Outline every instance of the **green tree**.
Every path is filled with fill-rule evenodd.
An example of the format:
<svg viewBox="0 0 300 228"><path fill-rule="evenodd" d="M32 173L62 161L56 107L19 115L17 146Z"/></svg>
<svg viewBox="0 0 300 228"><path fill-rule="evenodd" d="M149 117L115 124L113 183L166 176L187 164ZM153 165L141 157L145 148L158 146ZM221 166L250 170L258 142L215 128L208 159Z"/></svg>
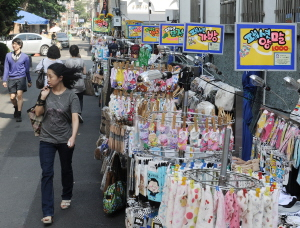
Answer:
<svg viewBox="0 0 300 228"><path fill-rule="evenodd" d="M59 17L59 13L61 12L65 12L66 10L65 6L61 4L58 3L58 0L46 0L48 1L42 0L26 0L25 9L25 10L29 12L37 15L50 20L55 20Z"/></svg>
<svg viewBox="0 0 300 228"><path fill-rule="evenodd" d="M84 19L85 23L90 17L90 13L86 12L85 6L87 5L82 2L83 1L77 0L76 2L75 0L74 7L74 13L79 15L79 19Z"/></svg>
<svg viewBox="0 0 300 228"><path fill-rule="evenodd" d="M16 0L10 1L4 0L0 0L0 34L1 36L9 34L9 32L13 29L14 21L18 20L21 17L17 17L18 12L21 10L20 7L24 1L25 0Z"/></svg>

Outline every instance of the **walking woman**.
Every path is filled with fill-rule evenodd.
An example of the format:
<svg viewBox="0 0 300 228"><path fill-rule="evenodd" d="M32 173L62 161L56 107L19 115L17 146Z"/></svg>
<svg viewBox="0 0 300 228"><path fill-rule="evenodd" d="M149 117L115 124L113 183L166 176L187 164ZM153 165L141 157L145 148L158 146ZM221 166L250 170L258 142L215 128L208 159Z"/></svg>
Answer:
<svg viewBox="0 0 300 228"><path fill-rule="evenodd" d="M48 67L52 64L55 63L64 63L59 59L61 56L60 51L58 47L56 45L52 45L48 50L47 55L47 57L41 60L38 65L37 65L35 70L36 72L42 69L42 67L45 73L44 82L44 86L47 86L47 79L46 75Z"/></svg>
<svg viewBox="0 0 300 228"><path fill-rule="evenodd" d="M81 59L79 52L79 47L76 45L71 45L69 49L69 50L71 57L72 58L67 59L65 63L66 66L72 68L77 68L80 73L85 75L86 73L86 67L83 59ZM82 123L83 123L83 119L81 113L83 109L83 96L85 89L86 91L84 80L83 78L82 78L78 80L74 86L73 91L78 97L79 99L81 110L79 113L79 122Z"/></svg>
<svg viewBox="0 0 300 228"><path fill-rule="evenodd" d="M79 100L75 93L71 90L76 81L80 78L76 68L68 68L64 65L60 63L54 63L48 67L47 73L48 83L48 87L44 87L38 100L35 112L37 116L44 115L40 137L40 150L39 148L40 163L42 170L42 181L41 185L42 195L42 202L43 218L41 221L45 224L50 224L53 222L54 208L54 192L53 187L54 163L56 151L58 152L60 158L62 185L63 188L62 193L61 209L66 209L70 207L71 203L73 184L72 156L74 149L76 137L79 125L78 113L80 112L80 107Z"/></svg>

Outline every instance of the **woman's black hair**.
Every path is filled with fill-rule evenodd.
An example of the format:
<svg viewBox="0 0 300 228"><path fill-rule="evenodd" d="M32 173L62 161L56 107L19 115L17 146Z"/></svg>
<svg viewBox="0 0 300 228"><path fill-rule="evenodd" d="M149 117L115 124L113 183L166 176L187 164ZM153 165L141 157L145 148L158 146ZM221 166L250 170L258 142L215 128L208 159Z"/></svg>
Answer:
<svg viewBox="0 0 300 228"><path fill-rule="evenodd" d="M53 45L48 49L47 56L48 58L55 59L59 59L61 56L59 48L55 45Z"/></svg>
<svg viewBox="0 0 300 228"><path fill-rule="evenodd" d="M74 85L81 77L80 70L76 68L69 68L64 65L65 64L59 63L54 63L49 66L48 69L50 69L54 72L57 77L63 76L63 80L62 81L65 87L69 88L67 89L72 89Z"/></svg>
<svg viewBox="0 0 300 228"><path fill-rule="evenodd" d="M60 57L60 52L59 48L55 45L51 45L53 46L49 47L47 54L47 57L51 59L59 59Z"/></svg>
<svg viewBox="0 0 300 228"><path fill-rule="evenodd" d="M12 40L12 44L15 43L16 43L20 46L22 46L20 48L24 47L23 46L23 42L20 38L16 38Z"/></svg>
<svg viewBox="0 0 300 228"><path fill-rule="evenodd" d="M71 45L69 49L69 51L72 57L77 57L79 53L79 49L77 45Z"/></svg>

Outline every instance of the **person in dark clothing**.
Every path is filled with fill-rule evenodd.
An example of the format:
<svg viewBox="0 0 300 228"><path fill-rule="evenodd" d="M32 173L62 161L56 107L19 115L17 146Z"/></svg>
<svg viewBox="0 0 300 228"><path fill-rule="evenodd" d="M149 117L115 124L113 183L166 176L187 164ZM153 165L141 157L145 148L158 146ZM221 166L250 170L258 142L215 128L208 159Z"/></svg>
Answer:
<svg viewBox="0 0 300 228"><path fill-rule="evenodd" d="M118 50L118 46L116 42L116 39L114 39L111 41L113 42L108 45L109 53L110 57L116 57L116 54Z"/></svg>
<svg viewBox="0 0 300 228"><path fill-rule="evenodd" d="M29 69L30 71L30 62L29 57L25 54L21 52L23 45L23 41L19 38L15 38L12 42L13 52L6 54L4 65L3 85L6 89L7 87L10 94L10 99L15 108L14 114L14 118L16 118L16 122L22 122L21 114L23 103L23 93L27 91L27 86L31 87L32 84ZM27 77L28 84L25 82Z"/></svg>

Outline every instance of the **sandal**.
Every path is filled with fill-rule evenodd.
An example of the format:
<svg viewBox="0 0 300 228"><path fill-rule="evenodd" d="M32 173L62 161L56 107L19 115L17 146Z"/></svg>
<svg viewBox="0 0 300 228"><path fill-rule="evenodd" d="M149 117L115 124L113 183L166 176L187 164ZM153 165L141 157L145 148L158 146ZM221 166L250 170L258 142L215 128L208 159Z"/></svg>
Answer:
<svg viewBox="0 0 300 228"><path fill-rule="evenodd" d="M53 216L47 216L41 219L41 221L45 224L52 224L53 222Z"/></svg>
<svg viewBox="0 0 300 228"><path fill-rule="evenodd" d="M69 208L71 204L71 200L62 200L60 207L61 205L61 209L68 209Z"/></svg>

